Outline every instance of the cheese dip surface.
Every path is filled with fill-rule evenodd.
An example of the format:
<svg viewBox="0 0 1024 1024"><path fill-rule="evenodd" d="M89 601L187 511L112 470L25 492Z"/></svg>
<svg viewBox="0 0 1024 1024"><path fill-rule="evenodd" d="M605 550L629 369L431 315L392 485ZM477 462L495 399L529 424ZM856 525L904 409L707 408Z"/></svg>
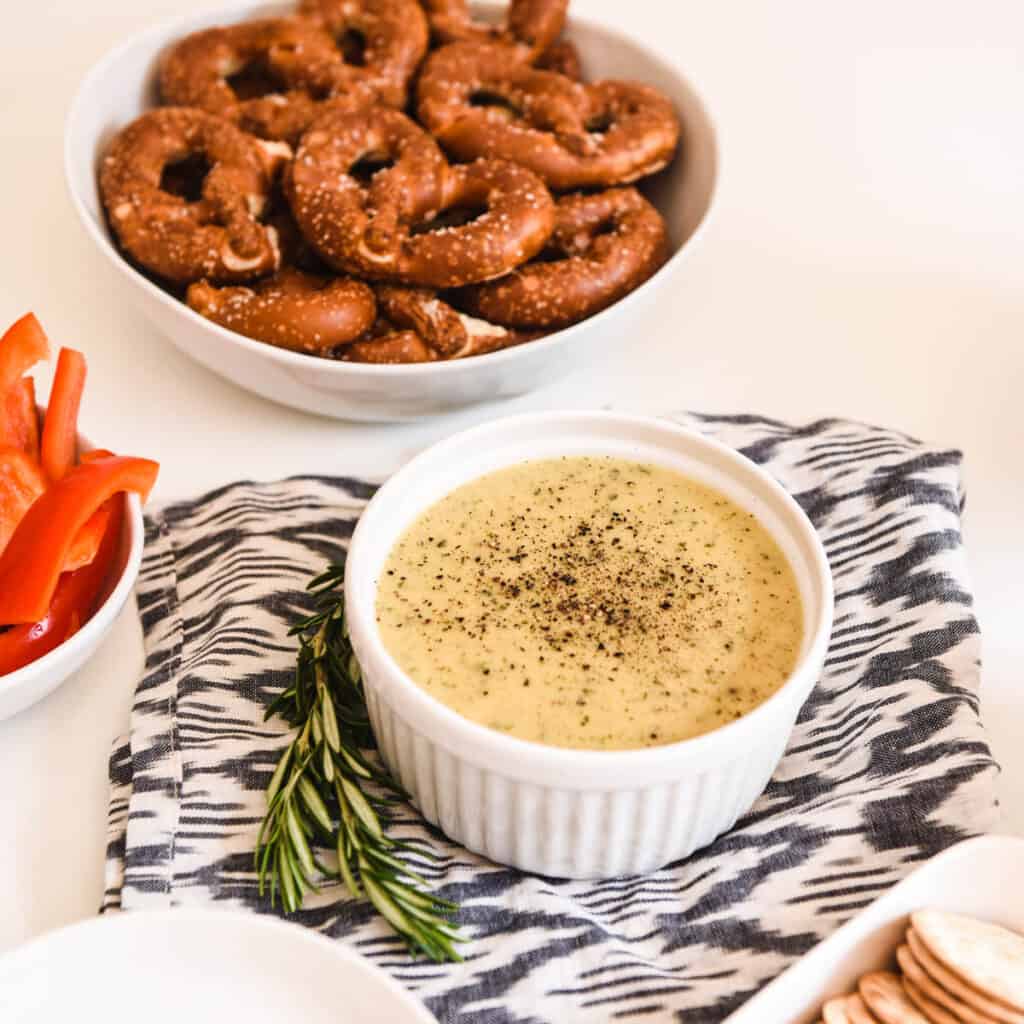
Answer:
<svg viewBox="0 0 1024 1024"><path fill-rule="evenodd" d="M401 668L428 693L469 719L520 738L560 747L612 750L664 745L707 732L750 711L780 687L796 664L802 640L803 612L795 577L782 552L755 517L718 492L666 468L602 456L569 456L517 464L464 484L424 512L399 539L387 558L378 584L376 614L382 640Z"/></svg>

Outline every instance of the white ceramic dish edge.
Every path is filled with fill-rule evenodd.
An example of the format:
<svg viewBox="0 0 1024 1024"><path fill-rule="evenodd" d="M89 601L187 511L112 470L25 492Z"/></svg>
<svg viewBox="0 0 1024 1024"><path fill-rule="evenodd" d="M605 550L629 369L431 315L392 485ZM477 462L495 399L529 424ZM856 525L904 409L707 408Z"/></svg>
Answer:
<svg viewBox="0 0 1024 1024"><path fill-rule="evenodd" d="M12 716L41 700L60 686L91 657L118 617L134 587L142 560L144 531L141 502L136 494L124 495L127 506L118 558L120 573L108 595L90 619L70 638L39 659L5 676L0 676L0 721ZM94 446L80 435L79 442L81 450L90 451Z"/></svg>
<svg viewBox="0 0 1024 1024"><path fill-rule="evenodd" d="M832 584L824 549L800 507L769 475L732 449L667 421L605 413L548 413L506 418L456 435L419 455L380 489L361 517L350 546L345 601L353 643L364 673L370 715L385 758L426 817L464 845L499 862L542 874L566 877L602 877L650 871L707 844L733 824L763 790L781 757L798 712L817 678L825 656L832 619ZM585 451L614 453L667 464L701 476L761 516L786 551L801 583L807 626L801 661L790 680L756 710L717 731L682 743L636 751L602 752L566 750L522 741L472 723L425 693L402 673L380 641L373 612L376 578L394 540L419 512L461 483L494 469L526 458Z"/></svg>
<svg viewBox="0 0 1024 1024"><path fill-rule="evenodd" d="M6 1024L68 1019L109 1024L134 1024L142 1015L153 1024L179 1024L185 1015L194 1024L219 1024L227 1019L241 1019L258 1024L298 1019L316 1024L350 1019L372 1024L434 1024L435 1019L416 998L379 967L346 945L298 924L238 910L186 907L108 914L60 928L0 957L0 986ZM121 972L112 998L112 970Z"/></svg>
<svg viewBox="0 0 1024 1024"><path fill-rule="evenodd" d="M807 1024L820 1018L821 1005L830 997L854 990L858 978L868 971L891 968L910 912L930 907L976 916L1024 931L1024 886L1020 886L1020 872L1024 859L1024 838L986 835L960 842L921 866L827 938L727 1018L725 1024Z"/></svg>
<svg viewBox="0 0 1024 1024"><path fill-rule="evenodd" d="M285 11L286 4L246 2L204 13L192 14L158 25L114 48L88 72L68 110L64 144L64 172L70 199L88 237L116 272L124 294L175 345L202 364L240 386L282 404L336 418L383 422L416 419L475 403L521 395L567 374L581 358L593 359L605 345L617 343L667 282L675 276L707 230L714 204L720 159L715 129L702 94L666 58L642 44L584 18L571 17L571 28L589 50L603 53L602 72L650 80L669 91L683 115L685 156L654 184L661 205L670 204L675 251L664 267L640 288L596 316L538 341L476 358L427 365L379 366L326 361L260 344L209 322L154 284L125 261L111 241L99 209L95 180L98 155L110 135L146 107L154 60L168 42L194 29ZM476 7L494 14L499 6L485 3ZM617 62L606 72L605 61Z"/></svg>

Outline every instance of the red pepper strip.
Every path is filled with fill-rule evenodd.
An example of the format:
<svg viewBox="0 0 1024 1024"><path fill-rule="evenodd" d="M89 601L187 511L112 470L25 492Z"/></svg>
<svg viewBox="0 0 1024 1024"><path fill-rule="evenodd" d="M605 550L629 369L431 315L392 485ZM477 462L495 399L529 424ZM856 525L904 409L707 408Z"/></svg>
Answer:
<svg viewBox="0 0 1024 1024"><path fill-rule="evenodd" d="M2 553L28 509L46 489L46 480L36 462L22 450L14 448L0 448L0 553Z"/></svg>
<svg viewBox="0 0 1024 1024"><path fill-rule="evenodd" d="M90 563L95 557L109 520L111 502L108 501L97 510L76 535L63 569L65 573L77 570ZM95 449L80 455L80 461L84 463L112 456L113 452L103 449Z"/></svg>
<svg viewBox="0 0 1024 1024"><path fill-rule="evenodd" d="M95 559L83 569L62 574L46 614L39 622L16 626L0 634L0 677L40 658L75 633L94 613L110 573L120 540L124 514L123 498L117 497L105 504L110 510L108 525Z"/></svg>
<svg viewBox="0 0 1024 1024"><path fill-rule="evenodd" d="M34 314L28 313L9 328L0 339L0 396L6 396L21 377L36 363L48 360L50 355L50 346L46 335Z"/></svg>
<svg viewBox="0 0 1024 1024"><path fill-rule="evenodd" d="M79 462L84 464L90 462L103 458L107 458L112 457L114 453L108 450L96 448L81 454L79 458Z"/></svg>
<svg viewBox="0 0 1024 1024"><path fill-rule="evenodd" d="M0 405L0 446L19 448L37 462L39 457L39 421L36 405L34 381L28 377L22 377L14 386Z"/></svg>
<svg viewBox="0 0 1024 1024"><path fill-rule="evenodd" d="M91 563L96 556L105 533L110 518L112 501L121 499L112 499L99 507L75 536L63 567L65 573L77 570Z"/></svg>
<svg viewBox="0 0 1024 1024"><path fill-rule="evenodd" d="M50 481L60 480L75 463L77 451L77 425L79 408L86 378L86 363L83 354L73 349L61 348L59 355L49 402L44 419L41 448L41 463Z"/></svg>
<svg viewBox="0 0 1024 1024"><path fill-rule="evenodd" d="M100 506L115 494L126 491L137 492L145 501L156 479L160 466L151 460L113 456L95 460L75 467L40 496L25 514L0 558L0 625L13 625L36 622L44 617L76 535Z"/></svg>
<svg viewBox="0 0 1024 1024"><path fill-rule="evenodd" d="M25 385L19 383L27 371L34 365L49 358L49 343L38 321L33 314L27 314L14 324L0 339L0 445L22 447L25 439L38 438L38 423L36 419L33 388L31 405L26 408L25 395L14 396L14 392ZM37 450L29 453L37 456Z"/></svg>

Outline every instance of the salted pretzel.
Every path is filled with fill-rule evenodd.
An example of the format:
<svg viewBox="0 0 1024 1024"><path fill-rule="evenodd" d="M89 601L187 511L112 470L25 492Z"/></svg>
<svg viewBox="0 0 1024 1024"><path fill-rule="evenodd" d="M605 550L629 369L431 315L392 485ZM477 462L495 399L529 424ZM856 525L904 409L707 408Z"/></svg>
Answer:
<svg viewBox="0 0 1024 1024"><path fill-rule="evenodd" d="M569 0L511 0L505 21L496 26L476 21L470 13L468 0L422 0L435 39L442 43L465 41L478 43L497 42L509 44L514 48L517 60L531 62L538 58L558 37L565 23Z"/></svg>
<svg viewBox="0 0 1024 1024"><path fill-rule="evenodd" d="M565 196L557 202L556 227L541 260L525 265L499 280L459 290L454 302L489 321L519 328L556 328L582 320L613 304L648 279L663 264L669 250L665 224L657 210L633 188L618 188L594 194Z"/></svg>
<svg viewBox="0 0 1024 1024"><path fill-rule="evenodd" d="M260 222L274 178L291 151L285 144L264 142L246 134L223 119L193 109L161 108L142 115L117 134L100 168L100 191L111 227L123 248L136 262L169 282L188 283L204 278L219 283L243 282L276 270L281 264L275 229ZM195 166L194 182L187 172Z"/></svg>
<svg viewBox="0 0 1024 1024"><path fill-rule="evenodd" d="M188 287L186 299L189 306L206 318L240 334L289 350L323 356L365 333L375 321L376 305L371 288L350 278L323 277L292 268L286 268L273 275L246 286L216 287L203 280Z"/></svg>
<svg viewBox="0 0 1024 1024"><path fill-rule="evenodd" d="M462 161L487 156L511 160L536 172L556 191L630 183L664 168L673 157L679 138L679 124L669 100L657 90L637 83L607 80L585 85L558 74L522 65L508 46L456 43L434 52L426 61L418 85L418 118L450 154Z"/></svg>
<svg viewBox="0 0 1024 1024"><path fill-rule="evenodd" d="M265 138L295 141L327 104L358 110L380 102L401 107L406 101L406 86L427 48L427 29L423 14L414 0L310 0L304 6L305 16L263 19L196 32L177 43L164 58L160 74L160 93L166 103L199 108L228 118L246 130ZM356 64L346 62L345 40L357 34L361 42Z"/></svg>
<svg viewBox="0 0 1024 1024"><path fill-rule="evenodd" d="M534 63L535 68L555 72L578 82L582 82L584 78L582 59L578 49L570 39L558 39L545 50Z"/></svg>
<svg viewBox="0 0 1024 1024"><path fill-rule="evenodd" d="M350 345L341 358L350 361L380 363L413 363L462 358L487 353L517 343L516 335L504 327L487 323L460 312L437 296L436 292L430 289L390 285L376 285L375 291L380 319L368 336Z"/></svg>
<svg viewBox="0 0 1024 1024"><path fill-rule="evenodd" d="M417 0L300 0L299 14L324 27L334 39L353 72L361 70L370 81L381 102L393 107L404 107L407 97L407 86L427 50L429 39L429 30L425 15Z"/></svg>
<svg viewBox="0 0 1024 1024"><path fill-rule="evenodd" d="M504 161L480 160L468 165L449 166L435 141L409 118L385 107L354 114L332 111L317 120L303 138L285 180L285 189L299 228L328 264L340 271L372 279L437 288L447 288L497 277L531 258L542 248L554 225L554 204L543 182L529 170ZM457 208L483 212L464 223L438 227L438 215ZM359 176L368 162L384 165L371 174Z"/></svg>

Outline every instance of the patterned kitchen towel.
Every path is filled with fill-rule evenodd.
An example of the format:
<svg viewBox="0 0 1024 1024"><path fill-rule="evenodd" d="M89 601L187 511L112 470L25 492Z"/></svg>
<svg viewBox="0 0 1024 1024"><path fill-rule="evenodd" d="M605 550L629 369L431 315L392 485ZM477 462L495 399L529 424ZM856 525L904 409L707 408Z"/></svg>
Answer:
<svg viewBox="0 0 1024 1024"><path fill-rule="evenodd" d="M736 447L764 466L796 496L825 541L836 583L836 617L825 673L804 708L785 756L765 794L731 832L692 857L646 876L585 883L533 876L490 863L456 846L405 807L397 831L429 842L439 860L417 865L441 894L461 903L466 963L442 966L410 958L380 919L331 883L296 918L360 950L416 992L443 1024L514 1024L648 1020L720 1021L757 989L922 861L960 839L994 827L996 768L978 720L979 640L961 535L960 454L935 450L897 432L829 419L798 427L760 418L682 415L676 419ZM216 903L271 914L257 894L251 858L269 776L286 737L282 721L263 722L264 709L291 677L295 645L285 632L309 608L304 584L345 545L372 485L349 479L306 477L270 484L240 483L165 509L150 520L138 598L146 637L147 666L135 698L129 733L113 749L106 910Z"/></svg>

